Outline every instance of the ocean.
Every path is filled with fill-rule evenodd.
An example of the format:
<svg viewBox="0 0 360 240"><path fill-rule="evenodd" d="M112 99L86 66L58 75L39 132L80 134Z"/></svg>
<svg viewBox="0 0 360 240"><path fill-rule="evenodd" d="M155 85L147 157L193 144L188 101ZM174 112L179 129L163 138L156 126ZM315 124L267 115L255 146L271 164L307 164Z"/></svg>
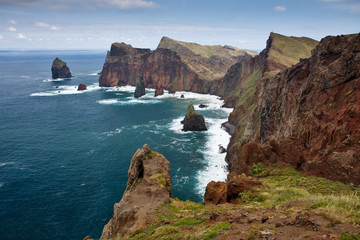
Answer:
<svg viewBox="0 0 360 240"><path fill-rule="evenodd" d="M124 87L104 88L98 86L98 80L106 55L106 51L0 51L0 235L0 239L81 239L88 235L99 239L103 227L112 216L114 203L119 202L126 187L128 170L133 154L146 143L154 150L164 155L171 163L173 197L201 203L206 185L211 180L225 180L227 172L224 154L218 153L219 144L226 147L231 137L221 128L221 123L226 121L232 109L221 108L223 102L216 96L198 94L186 92L167 93L154 99L154 89L146 89L146 95L139 99L133 99L134 87L128 86ZM196 111L204 116L208 128L207 132L183 132L180 121L184 118L188 104L193 104ZM51 65L56 56L67 63L74 77L70 79L60 79L55 81L51 79ZM81 82L89 87L86 91L77 91L77 87ZM198 104L207 104L207 108L199 109Z"/></svg>

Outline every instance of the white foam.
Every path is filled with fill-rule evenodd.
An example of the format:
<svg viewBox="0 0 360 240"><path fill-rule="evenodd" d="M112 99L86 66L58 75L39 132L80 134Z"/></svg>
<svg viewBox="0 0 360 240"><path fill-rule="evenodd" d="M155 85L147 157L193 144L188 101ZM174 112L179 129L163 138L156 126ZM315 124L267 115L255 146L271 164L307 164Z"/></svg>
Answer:
<svg viewBox="0 0 360 240"><path fill-rule="evenodd" d="M91 76L95 76L100 75L98 74L102 71L100 70L97 71L89 74Z"/></svg>
<svg viewBox="0 0 360 240"><path fill-rule="evenodd" d="M107 92L134 92L136 88L136 87L128 85L127 86L123 86L119 87L120 86L112 87L102 87L103 90Z"/></svg>
<svg viewBox="0 0 360 240"><path fill-rule="evenodd" d="M122 99L118 98L120 99L115 98L111 99L106 99L97 101L98 103L108 105L127 105L146 104L157 104L162 102L160 100L150 99L136 99L132 97L128 97L130 98Z"/></svg>
<svg viewBox="0 0 360 240"><path fill-rule="evenodd" d="M0 182L0 188L4 186L4 182Z"/></svg>
<svg viewBox="0 0 360 240"><path fill-rule="evenodd" d="M221 154L218 152L219 148L219 144L226 148L230 140L230 135L221 128L221 124L227 120L225 119L207 119L208 130L207 132L208 136L208 140L206 141L204 149L200 151L204 154L204 158L206 162L206 167L198 171L196 178L197 178L198 184L196 187L197 191L202 195L204 194L207 184L211 181L225 181L228 173L227 168L227 164L225 160L226 153Z"/></svg>
<svg viewBox="0 0 360 240"><path fill-rule="evenodd" d="M185 117L182 117L174 119L170 122L172 123L169 123L168 128L178 134L189 134L192 132L186 132L182 131L183 127L183 124L181 122L184 118Z"/></svg>
<svg viewBox="0 0 360 240"><path fill-rule="evenodd" d="M107 135L108 136L113 136L121 133L124 128L123 127L121 128L117 128L113 131L104 132L103 134Z"/></svg>
<svg viewBox="0 0 360 240"><path fill-rule="evenodd" d="M62 78L58 78L56 79L46 79L42 81L44 82L62 82L66 79Z"/></svg>
<svg viewBox="0 0 360 240"><path fill-rule="evenodd" d="M0 163L0 167L2 167L8 165L12 165L15 163L13 162L6 162L4 163Z"/></svg>
<svg viewBox="0 0 360 240"><path fill-rule="evenodd" d="M67 95L78 94L83 94L83 93L95 91L101 89L96 82L95 84L89 85L86 90L79 91L77 90L78 86L74 85L66 85L55 87L51 90L43 92L35 93L30 94L30 96L35 96L39 97L50 96Z"/></svg>

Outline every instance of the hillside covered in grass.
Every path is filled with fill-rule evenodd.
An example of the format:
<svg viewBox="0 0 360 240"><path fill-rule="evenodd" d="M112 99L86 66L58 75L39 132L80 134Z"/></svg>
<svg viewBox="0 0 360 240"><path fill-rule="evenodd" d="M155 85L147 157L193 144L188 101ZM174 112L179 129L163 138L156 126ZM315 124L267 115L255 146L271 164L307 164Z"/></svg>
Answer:
<svg viewBox="0 0 360 240"><path fill-rule="evenodd" d="M240 204L205 205L172 198L170 203L161 205L155 212L155 220L149 225L138 229L127 239L249 239L355 239L360 239L360 189L351 187L347 185L322 178L304 175L292 169L274 167L271 171L262 164L252 165L252 172L262 181L263 187L239 194ZM125 239L118 235L116 239Z"/></svg>

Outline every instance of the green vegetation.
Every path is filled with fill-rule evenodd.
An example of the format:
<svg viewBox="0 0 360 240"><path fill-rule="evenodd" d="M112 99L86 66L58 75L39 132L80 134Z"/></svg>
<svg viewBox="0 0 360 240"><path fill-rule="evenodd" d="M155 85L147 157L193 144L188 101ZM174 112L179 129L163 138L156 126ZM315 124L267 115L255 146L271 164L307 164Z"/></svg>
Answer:
<svg viewBox="0 0 360 240"><path fill-rule="evenodd" d="M222 222L206 230L206 232L202 235L202 239L206 240L216 238L218 234L220 231L224 231L229 229L230 227L230 223L226 222Z"/></svg>
<svg viewBox="0 0 360 240"><path fill-rule="evenodd" d="M214 211L214 206L208 206L188 201L181 201L177 199L172 199L171 203L162 205L156 212L156 219L153 224L145 228L138 229L129 239L135 240L136 239L209 239L213 239L220 233L230 228L231 224L227 222L221 222L211 223L207 222L209 213ZM224 209L221 206L219 210Z"/></svg>
<svg viewBox="0 0 360 240"><path fill-rule="evenodd" d="M271 33L272 45L270 49L269 55L276 64L286 68L299 62L300 58L309 58L311 55L311 50L317 46L318 42L312 39L303 37L299 38L300 37L289 37L274 33Z"/></svg>
<svg viewBox="0 0 360 240"><path fill-rule="evenodd" d="M344 232L342 232L339 238L336 239L339 240L360 240L360 234L355 234Z"/></svg>
<svg viewBox="0 0 360 240"><path fill-rule="evenodd" d="M339 182L332 181L324 178L312 176L306 176L290 168L282 169L275 169L271 171L263 168L262 164L253 165L252 171L256 174L266 176L259 179L266 186L253 193L243 193L241 197L244 197L246 203L259 206L268 207L284 208L288 202L297 201L301 201L305 205L309 205L314 211L335 223L343 223L347 222L355 224L360 224L360 190ZM304 206L299 206L300 210ZM263 175L267 170L267 174Z"/></svg>
<svg viewBox="0 0 360 240"><path fill-rule="evenodd" d="M165 177L163 173L159 173L157 174L156 174L150 177L152 179L156 181L161 188L164 188L170 186L169 180L168 182L165 178Z"/></svg>
<svg viewBox="0 0 360 240"><path fill-rule="evenodd" d="M151 151L148 155L148 156L151 160L155 155L155 152L153 151Z"/></svg>

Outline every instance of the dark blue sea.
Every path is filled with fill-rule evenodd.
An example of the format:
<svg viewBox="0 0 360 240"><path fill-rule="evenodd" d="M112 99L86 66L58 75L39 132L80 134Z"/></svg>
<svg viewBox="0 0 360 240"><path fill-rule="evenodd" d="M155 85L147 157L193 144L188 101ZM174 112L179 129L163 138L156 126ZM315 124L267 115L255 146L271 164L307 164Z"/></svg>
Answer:
<svg viewBox="0 0 360 240"><path fill-rule="evenodd" d="M131 158L138 148L147 143L152 149L161 153L170 161L173 189L173 196L183 200L201 201L207 183L212 180L225 180L226 174L225 154L218 154L218 145L227 146L230 137L221 127L221 123L226 121L231 109L221 109L222 102L218 97L184 92L169 94L154 98L154 90L147 88L147 95L139 99L133 99L134 87L108 88L99 87L97 73L101 71L106 55L106 51L30 51L22 52L0 51L0 225L0 239L81 239L88 235L99 239L103 227L113 215L113 203L120 201L127 182L127 173ZM209 132L182 132L180 122L186 114L187 105L194 104L196 111L204 115ZM51 79L51 64L56 56L66 61L74 77L70 79L59 79L55 81ZM88 90L81 92L77 91L77 87L80 83L87 84ZM208 105L208 108L198 109L200 103ZM185 98L179 98L183 94Z"/></svg>

